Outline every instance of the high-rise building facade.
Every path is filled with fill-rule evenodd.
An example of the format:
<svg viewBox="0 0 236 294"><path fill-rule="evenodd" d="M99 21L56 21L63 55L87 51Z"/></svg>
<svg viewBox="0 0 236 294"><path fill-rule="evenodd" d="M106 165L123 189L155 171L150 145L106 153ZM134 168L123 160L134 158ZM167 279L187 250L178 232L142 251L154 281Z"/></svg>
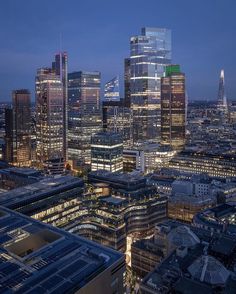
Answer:
<svg viewBox="0 0 236 294"><path fill-rule="evenodd" d="M161 104L160 100L161 92L161 78L164 74L165 66L171 63L171 31L164 28L143 28L140 36L131 37L130 46L130 89L131 107L133 111L133 134L134 142L146 140L159 141L160 139L161 117Z"/></svg>
<svg viewBox="0 0 236 294"><path fill-rule="evenodd" d="M130 98L131 92L130 83L131 73L130 62L130 58L125 58L124 63L124 97L125 105L129 107L130 105Z"/></svg>
<svg viewBox="0 0 236 294"><path fill-rule="evenodd" d="M100 88L101 76L100 72L93 72L79 71L68 74L68 95L69 103L68 126L68 156L70 161L77 166L90 164L91 160L91 136L96 133L102 130L102 115L100 101Z"/></svg>
<svg viewBox="0 0 236 294"><path fill-rule="evenodd" d="M29 91L24 89L13 91L12 96L12 109L6 109L5 116L5 122L6 126L5 128L6 134L5 139L6 143L5 154L5 160L15 165L22 166L29 166L31 159L31 135L30 131L31 123L31 95Z"/></svg>
<svg viewBox="0 0 236 294"><path fill-rule="evenodd" d="M185 98L185 75L180 72L180 67L177 65L171 65L166 67L166 71L165 76L161 80L161 142L163 145L167 145L171 146L175 150L183 150L185 143L185 109L186 105Z"/></svg>
<svg viewBox="0 0 236 294"><path fill-rule="evenodd" d="M106 101L119 101L120 99L119 81L119 77L117 76L115 77L105 84L104 93L104 97Z"/></svg>
<svg viewBox="0 0 236 294"><path fill-rule="evenodd" d="M132 123L132 112L130 108L125 103L124 99L119 100L121 101L103 101L102 105L103 131L113 132L117 133L118 131L123 137L123 142L125 147L129 147L133 145L132 134L133 134L132 129L133 124Z"/></svg>
<svg viewBox="0 0 236 294"><path fill-rule="evenodd" d="M225 90L225 82L224 71L222 68L220 75L219 86L218 95L217 106L220 111L227 113L228 111L228 107L226 95Z"/></svg>
<svg viewBox="0 0 236 294"><path fill-rule="evenodd" d="M101 132L92 136L91 143L91 170L93 171L102 170L106 170L112 172L119 172L123 171L123 140L122 136L118 133L106 132Z"/></svg>
<svg viewBox="0 0 236 294"><path fill-rule="evenodd" d="M55 60L52 64L52 68L55 72L60 78L63 86L63 156L65 161L67 161L68 156L67 152L68 146L67 142L68 124L68 72L67 68L68 60L68 56L66 52L61 52L55 55Z"/></svg>
<svg viewBox="0 0 236 294"><path fill-rule="evenodd" d="M64 125L63 116L63 85L59 75L56 75L55 71L50 68L42 68L37 71L36 82L36 124L37 146L36 155L40 168L51 160L54 161L59 159L60 163L64 160L63 129Z"/></svg>

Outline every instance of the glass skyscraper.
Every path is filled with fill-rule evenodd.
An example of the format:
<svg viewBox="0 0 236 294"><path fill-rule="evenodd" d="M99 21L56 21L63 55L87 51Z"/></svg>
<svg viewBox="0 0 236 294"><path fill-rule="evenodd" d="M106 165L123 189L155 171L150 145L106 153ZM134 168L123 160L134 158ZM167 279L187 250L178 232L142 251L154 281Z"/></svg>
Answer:
<svg viewBox="0 0 236 294"><path fill-rule="evenodd" d="M106 101L118 101L120 100L119 85L119 76L115 77L111 80L105 84L104 93L104 97Z"/></svg>
<svg viewBox="0 0 236 294"><path fill-rule="evenodd" d="M130 68L130 58L125 58L124 63L124 102L127 107L130 107L130 93L131 95L130 82L131 75Z"/></svg>
<svg viewBox="0 0 236 294"><path fill-rule="evenodd" d="M100 72L93 72L80 71L76 72L68 73L68 99L69 103L68 124L68 157L75 167L80 167L91 163L91 136L96 133L102 130L102 114L100 102L100 90L101 76Z"/></svg>
<svg viewBox="0 0 236 294"><path fill-rule="evenodd" d="M228 105L225 90L225 80L224 71L222 68L220 75L219 86L218 95L217 106L220 111L227 113L228 111Z"/></svg>
<svg viewBox="0 0 236 294"><path fill-rule="evenodd" d="M130 92L131 106L133 113L133 136L134 142L149 140L159 142L160 140L161 118L160 100L161 86L161 78L164 74L165 66L171 63L171 32L169 29L161 28L142 28L141 35L137 36L131 37L130 44Z"/></svg>
<svg viewBox="0 0 236 294"><path fill-rule="evenodd" d="M61 52L55 55L55 60L52 64L52 68L55 72L60 78L63 86L63 156L65 161L66 161L68 156L67 151L68 148L67 143L68 122L68 72L67 68L68 62L68 56L66 52Z"/></svg>
<svg viewBox="0 0 236 294"><path fill-rule="evenodd" d="M179 151L184 149L185 141L185 121L186 117L185 112L186 103L185 98L185 76L182 72L181 74L179 65L171 65L166 67L166 72L165 76L161 80L161 143L164 145L169 145L175 150Z"/></svg>
<svg viewBox="0 0 236 294"><path fill-rule="evenodd" d="M6 143L5 154L5 160L15 165L20 166L29 166L31 162L31 95L29 91L25 89L22 89L13 91L12 96L12 108L6 109L5 116L5 121L6 125L5 129L6 133L5 139Z"/></svg>
<svg viewBox="0 0 236 294"><path fill-rule="evenodd" d="M133 142L132 137L133 132L132 131L133 122L132 121L132 114L131 110L125 103L124 99L119 100L121 101L103 101L102 106L103 126L103 130L105 131L118 133L122 134L123 138L123 143L126 148L132 146Z"/></svg>
<svg viewBox="0 0 236 294"><path fill-rule="evenodd" d="M55 161L56 160L63 162L64 149L63 140L63 129L64 125L63 116L63 85L60 76L56 75L55 71L50 68L42 68L37 71L36 82L36 128L37 144L36 155L40 168L47 162L51 160Z"/></svg>

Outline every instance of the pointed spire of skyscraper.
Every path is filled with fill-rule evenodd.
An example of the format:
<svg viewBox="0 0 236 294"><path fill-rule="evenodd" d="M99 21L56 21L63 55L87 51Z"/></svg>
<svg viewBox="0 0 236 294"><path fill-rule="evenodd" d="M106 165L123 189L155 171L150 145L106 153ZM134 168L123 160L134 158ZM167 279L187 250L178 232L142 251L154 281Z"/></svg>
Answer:
<svg viewBox="0 0 236 294"><path fill-rule="evenodd" d="M226 111L227 113L228 108L226 96L225 91L225 82L224 71L222 68L220 75L219 85L218 96L217 105L218 109L222 111Z"/></svg>

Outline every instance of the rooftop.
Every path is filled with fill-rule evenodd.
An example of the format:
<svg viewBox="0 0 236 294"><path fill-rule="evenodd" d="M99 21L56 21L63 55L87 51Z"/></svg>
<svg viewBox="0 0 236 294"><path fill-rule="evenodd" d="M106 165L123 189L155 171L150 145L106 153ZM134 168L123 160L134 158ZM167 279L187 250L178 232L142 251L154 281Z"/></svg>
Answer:
<svg viewBox="0 0 236 294"><path fill-rule="evenodd" d="M114 205L118 205L124 202L125 200L126 202L126 199L118 197L112 196L109 197L101 198L101 201L109 203Z"/></svg>
<svg viewBox="0 0 236 294"><path fill-rule="evenodd" d="M35 197L39 197L39 195L43 195L44 193L59 189L61 190L65 187L67 187L70 185L82 185L83 181L81 179L77 178L68 175L66 176L55 176L43 178L42 180L35 183L11 190L0 194L0 205L2 205L11 208L14 204L19 203L25 200L35 199Z"/></svg>
<svg viewBox="0 0 236 294"><path fill-rule="evenodd" d="M0 175L8 174L10 175L14 175L22 177L34 177L38 178L42 177L42 176L41 172L32 168L31 168L9 167L11 168L0 169Z"/></svg>
<svg viewBox="0 0 236 294"><path fill-rule="evenodd" d="M70 291L75 292L81 288L105 269L109 267L115 262L124 258L123 254L104 247L80 237L54 227L44 224L1 206L0 209L0 293L62 293Z"/></svg>

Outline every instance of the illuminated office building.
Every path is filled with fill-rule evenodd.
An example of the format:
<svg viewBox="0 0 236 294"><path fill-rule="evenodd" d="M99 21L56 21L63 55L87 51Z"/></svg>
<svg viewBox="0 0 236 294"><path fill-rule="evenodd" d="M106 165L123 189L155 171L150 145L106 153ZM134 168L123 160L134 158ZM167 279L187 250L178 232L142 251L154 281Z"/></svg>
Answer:
<svg viewBox="0 0 236 294"><path fill-rule="evenodd" d="M165 76L161 80L161 142L163 145L167 145L171 146L174 150L180 150L184 148L185 142L185 105L186 107L185 98L185 75L180 72L180 67L177 65L171 65L166 67L166 71Z"/></svg>
<svg viewBox="0 0 236 294"><path fill-rule="evenodd" d="M232 123L236 123L236 101L232 101L230 107L229 106L230 121Z"/></svg>
<svg viewBox="0 0 236 294"><path fill-rule="evenodd" d="M117 133L106 132L102 132L96 134L92 136L91 143L91 170L93 171L100 170L104 170L112 172L119 172L123 171L123 139L121 134Z"/></svg>
<svg viewBox="0 0 236 294"><path fill-rule="evenodd" d="M100 72L93 72L79 71L68 74L68 96L69 102L68 125L68 155L69 159L75 167L86 165L91 163L91 136L101 131L102 129L102 115L100 103L100 84L101 76Z"/></svg>
<svg viewBox="0 0 236 294"><path fill-rule="evenodd" d="M119 83L119 76L115 77L111 80L105 84L104 95L105 100L108 101L118 101L120 100Z"/></svg>
<svg viewBox="0 0 236 294"><path fill-rule="evenodd" d="M129 172L134 170L138 170L143 173L147 174L152 173L159 170L164 167L168 166L169 161L173 158L176 152L172 150L169 146L161 146L155 143L145 143L135 146L135 148L127 149L123 150L123 157L124 171Z"/></svg>
<svg viewBox="0 0 236 294"><path fill-rule="evenodd" d="M164 74L165 66L171 63L171 30L160 28L143 28L140 36L131 37L130 44L130 89L131 107L133 111L133 132L134 142L141 140L145 140L160 141L161 117L161 78Z"/></svg>
<svg viewBox="0 0 236 294"><path fill-rule="evenodd" d="M214 206L216 203L215 199L210 196L205 196L199 197L191 195L180 194L176 194L171 196L168 203L168 217L172 219L179 220L186 222L192 222L194 215L199 212L207 208Z"/></svg>
<svg viewBox="0 0 236 294"><path fill-rule="evenodd" d="M1 262L0 289L1 293L46 293L50 294L61 293L92 294L92 293L103 294L123 294L125 291L124 286L125 264L125 256L121 253L105 247L75 235L45 224L3 207L0 207L0 226L4 229L1 234L0 254Z"/></svg>
<svg viewBox="0 0 236 294"><path fill-rule="evenodd" d="M225 178L236 177L236 158L232 155L224 155L221 153L206 152L202 151L197 152L195 151L187 150L181 152L173 158L170 161L168 165L169 168L183 172L186 172L190 174L196 174L207 173L210 177L221 178Z"/></svg>
<svg viewBox="0 0 236 294"><path fill-rule="evenodd" d="M134 175L118 173L113 173L106 171L98 171L89 173L88 178L90 184L85 186L82 179L68 175L39 177L35 181L31 183L27 180L25 185L0 194L0 205L13 209L28 216L52 225L83 236L102 244L113 248L125 252L126 248L126 238L128 234L134 234L142 237L152 233L156 223L164 220L167 215L167 197L159 197L154 186L148 185L146 179L138 175ZM98 196L99 187L104 187L104 183L106 188L101 190ZM29 170L27 174L33 174Z"/></svg>
<svg viewBox="0 0 236 294"><path fill-rule="evenodd" d="M132 134L133 134L132 129L133 124L132 123L132 113L131 109L127 106L124 99L119 100L121 101L103 101L102 106L103 131L113 132L117 132L123 135L123 142L124 146L129 147L133 145Z"/></svg>
<svg viewBox="0 0 236 294"><path fill-rule="evenodd" d="M37 142L37 147L36 154L39 166L42 168L46 162L58 160L60 166L64 156L63 147L63 85L60 78L52 69L48 68L42 68L37 71L36 82L36 120ZM50 163L48 166L50 169Z"/></svg>
<svg viewBox="0 0 236 294"><path fill-rule="evenodd" d="M52 68L58 76L59 76L62 83L63 89L63 155L65 162L67 159L67 142L68 122L68 73L67 68L68 60L68 56L66 52L61 52L55 55L55 60L52 64Z"/></svg>
<svg viewBox="0 0 236 294"><path fill-rule="evenodd" d="M5 139L6 143L5 154L5 160L15 165L22 166L29 166L31 161L31 136L30 132L31 120L31 104L30 91L23 89L13 91L12 96L12 108L6 109L5 114Z"/></svg>

